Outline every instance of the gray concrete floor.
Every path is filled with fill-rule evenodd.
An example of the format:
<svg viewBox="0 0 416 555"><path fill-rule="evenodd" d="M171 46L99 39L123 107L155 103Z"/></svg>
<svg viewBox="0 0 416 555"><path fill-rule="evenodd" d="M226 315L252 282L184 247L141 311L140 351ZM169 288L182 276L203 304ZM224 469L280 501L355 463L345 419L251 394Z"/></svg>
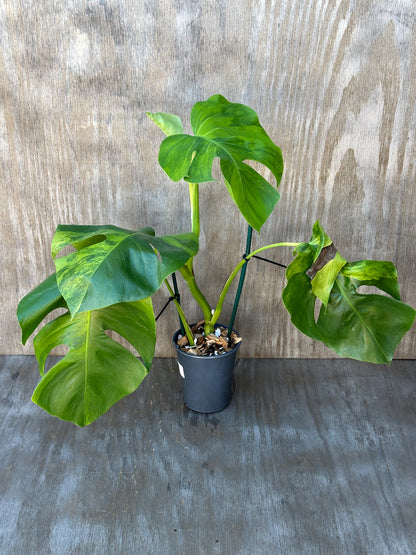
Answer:
<svg viewBox="0 0 416 555"><path fill-rule="evenodd" d="M334 553L399 554L416 553L416 361L395 361L389 368L342 360L239 360L236 368L234 397L228 409L214 415L199 415L183 407L175 359L158 359L142 387L84 430L51 417L29 401L38 378L34 357L4 356L0 358L1 407L0 528L0 554L249 554Z"/></svg>

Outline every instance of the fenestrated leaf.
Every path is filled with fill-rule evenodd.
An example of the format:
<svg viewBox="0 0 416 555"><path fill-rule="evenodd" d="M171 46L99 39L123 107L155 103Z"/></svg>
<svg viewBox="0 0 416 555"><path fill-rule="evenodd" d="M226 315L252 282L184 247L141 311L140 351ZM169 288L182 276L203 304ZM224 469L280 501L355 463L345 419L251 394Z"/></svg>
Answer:
<svg viewBox="0 0 416 555"><path fill-rule="evenodd" d="M286 270L287 284L283 292L283 301L290 314L293 324L311 338L322 341L337 354L364 361L378 363L390 362L401 339L414 323L416 311L399 300L396 269L391 262L371 261L361 261L347 264L341 256L337 264L341 267L336 276L331 261L336 259L335 253L318 272L323 272L325 287L318 289L328 304L322 304L317 322L314 313L317 296L312 283L317 275L313 268L323 249L328 247L328 238L317 221L314 227L312 239L309 243L302 243L295 249L296 257ZM393 296L373 294L362 294L357 291L361 285L372 285ZM329 298L327 293L330 283L332 283ZM324 269L330 264L328 271Z"/></svg>
<svg viewBox="0 0 416 555"><path fill-rule="evenodd" d="M121 303L102 309L78 313L72 319L69 313L57 318L43 327L34 340L35 351L43 377L34 392L32 400L49 413L62 419L70 421L81 427L91 423L109 409L113 404L136 389L147 374L153 358L155 343L155 321L150 298L130 303ZM51 349L62 344L68 345L70 352L44 375L44 363ZM138 359L128 350L106 334L104 330L113 330L125 338L140 354L142 361Z"/></svg>
<svg viewBox="0 0 416 555"><path fill-rule="evenodd" d="M214 158L218 156L221 160L221 168L229 192L243 215L252 227L259 230L270 215L279 198L277 190L256 171L243 161L248 160L258 162L270 169L279 184L283 170L283 162L280 149L274 144L260 124L257 114L250 108L241 104L231 103L220 95L214 95L205 101L196 103L191 111L191 123L194 136L181 133L168 136L161 144L159 155L159 163L172 180L177 181L183 178L191 183L200 183L213 180L211 171Z"/></svg>
<svg viewBox="0 0 416 555"><path fill-rule="evenodd" d="M292 323L302 332L315 340L323 341L321 334L315 322L314 313L314 309L317 298L312 291L311 279L306 272L313 264L316 251L316 246L312 244L313 238L310 243L302 243L295 248L296 257L286 270L286 274L287 284L282 293L282 299L286 308L290 314Z"/></svg>
<svg viewBox="0 0 416 555"><path fill-rule="evenodd" d="M121 302L129 302L149 297L159 288L165 278L183 266L189 258L198 252L198 240L195 234L189 233L156 237L152 228L144 228L137 231L133 231L113 226L63 226L58 226L52 244L52 253L55 258L59 251L68 245L72 245L79 250L55 260L58 286L72 314L82 311L100 308ZM96 237L101 238L99 242L93 241Z"/></svg>
<svg viewBox="0 0 416 555"><path fill-rule="evenodd" d="M20 302L17 309L17 316L22 332L22 343L25 344L27 340L48 313L57 308L66 308L67 306L65 301L57 286L55 272L25 296Z"/></svg>
<svg viewBox="0 0 416 555"><path fill-rule="evenodd" d="M388 261L381 261L365 260L346 264L342 270L342 274L347 277L352 278L355 282L357 287L364 285L377 287L390 295L397 300L401 300L400 295L396 269L393 263Z"/></svg>
<svg viewBox="0 0 416 555"><path fill-rule="evenodd" d="M308 271L307 274L311 279L312 290L315 296L316 296L326 305L327 305L331 291L337 276L346 263L346 260L338 253L335 248L331 258L325 258L322 267L314 272L313 278ZM330 247L326 247L321 251L321 255L324 251L327 252ZM319 259L318 259L311 268L314 268Z"/></svg>
<svg viewBox="0 0 416 555"><path fill-rule="evenodd" d="M357 287L360 283L344 276L341 271L336 280L330 298L327 309L321 308L317 324L327 346L334 350L337 354L369 362L382 363L391 362L395 351L404 334L409 330L415 320L415 311L409 306L393 298L376 294L361 294L357 292Z"/></svg>

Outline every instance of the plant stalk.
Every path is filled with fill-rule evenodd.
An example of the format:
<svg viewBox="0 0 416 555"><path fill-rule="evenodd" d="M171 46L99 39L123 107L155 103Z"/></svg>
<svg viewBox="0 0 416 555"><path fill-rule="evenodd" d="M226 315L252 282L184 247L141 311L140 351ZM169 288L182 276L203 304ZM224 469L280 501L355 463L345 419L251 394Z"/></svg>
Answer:
<svg viewBox="0 0 416 555"><path fill-rule="evenodd" d="M210 305L197 284L193 268L193 256L187 262L180 270L182 276L186 282L192 295L200 307L202 311L205 321L208 321L211 317L211 310ZM192 232L196 234L199 242L200 232L200 223L199 200L199 184L195 183L189 183L189 194L191 210L191 218Z"/></svg>
<svg viewBox="0 0 416 555"><path fill-rule="evenodd" d="M180 304L175 296L175 294L170 285L167 279L165 279L164 282L168 290L170 295L172 298L177 310L181 321L190 346L194 346L194 341L192 332L190 327L188 323L184 312Z"/></svg>
<svg viewBox="0 0 416 555"><path fill-rule="evenodd" d="M200 227L199 204L199 184L193 183L189 183L189 190L191 210L191 215L192 231L197 235L199 240L200 231Z"/></svg>
<svg viewBox="0 0 416 555"><path fill-rule="evenodd" d="M191 293L194 298L202 310L205 321L209 321L211 318L211 309L209 304L205 297L199 288L196 282L194 274L192 268L188 268L188 263L180 269L181 274L186 282Z"/></svg>
<svg viewBox="0 0 416 555"><path fill-rule="evenodd" d="M241 268L245 265L250 258L259 253L267 249L286 246L291 247L296 247L301 243L283 242L264 246L254 251L241 260L230 275L225 284L220 295L218 302L211 319L206 326L206 333L210 333L213 329L215 324L220 316L223 304L227 293L230 287Z"/></svg>

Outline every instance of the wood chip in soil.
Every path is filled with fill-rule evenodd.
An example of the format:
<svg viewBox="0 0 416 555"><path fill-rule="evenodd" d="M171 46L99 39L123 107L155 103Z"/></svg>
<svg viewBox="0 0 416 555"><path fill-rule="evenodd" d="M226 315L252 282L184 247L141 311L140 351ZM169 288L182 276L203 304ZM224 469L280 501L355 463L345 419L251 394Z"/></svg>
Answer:
<svg viewBox="0 0 416 555"><path fill-rule="evenodd" d="M221 326L215 327L221 331L218 337L215 333L210 334L207 336L204 335L204 322L202 321L191 327L191 329L194 339L195 346L190 347L186 335L178 337L177 344L181 349L183 351L192 354L202 356L215 356L227 353L235 347L242 339L233 331L229 340L228 341L227 335L228 329Z"/></svg>

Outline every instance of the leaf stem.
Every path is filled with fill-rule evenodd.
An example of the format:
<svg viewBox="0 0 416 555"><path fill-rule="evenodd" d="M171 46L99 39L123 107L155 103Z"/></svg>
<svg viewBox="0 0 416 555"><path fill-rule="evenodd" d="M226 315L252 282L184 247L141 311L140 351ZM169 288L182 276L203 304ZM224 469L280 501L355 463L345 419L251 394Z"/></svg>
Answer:
<svg viewBox="0 0 416 555"><path fill-rule="evenodd" d="M240 270L247 262L250 258L263 251L272 248L287 246L288 247L296 247L301 243L283 242L264 246L256 250L245 256L239 263L232 272L226 282L223 288L219 298L218 302L211 319L209 321L206 325L206 334L211 332L221 313L222 307L227 293L232 283Z"/></svg>
<svg viewBox="0 0 416 555"><path fill-rule="evenodd" d="M202 311L205 321L208 321L211 317L211 309L207 300L198 286L195 277L193 266L193 261L194 257L191 257L187 262L180 270L181 274L186 282L192 295L200 307ZM195 183L189 183L189 192L191 211L191 218L192 232L196 234L199 242L200 230L199 194L199 184Z"/></svg>
<svg viewBox="0 0 416 555"><path fill-rule="evenodd" d="M191 293L194 298L197 302L201 309L203 313L205 321L210 320L211 316L211 309L209 304L207 300L199 288L196 282L194 274L192 268L189 268L188 263L180 269L181 274L186 282Z"/></svg>
<svg viewBox="0 0 416 555"><path fill-rule="evenodd" d="M199 238L200 232L200 227L199 204L199 184L193 183L189 183L189 191L191 210L191 216L192 230Z"/></svg>
<svg viewBox="0 0 416 555"><path fill-rule="evenodd" d="M184 328L190 346L194 346L194 341L192 332L186 318L185 314L172 289L167 279L165 279L164 282L175 305Z"/></svg>

